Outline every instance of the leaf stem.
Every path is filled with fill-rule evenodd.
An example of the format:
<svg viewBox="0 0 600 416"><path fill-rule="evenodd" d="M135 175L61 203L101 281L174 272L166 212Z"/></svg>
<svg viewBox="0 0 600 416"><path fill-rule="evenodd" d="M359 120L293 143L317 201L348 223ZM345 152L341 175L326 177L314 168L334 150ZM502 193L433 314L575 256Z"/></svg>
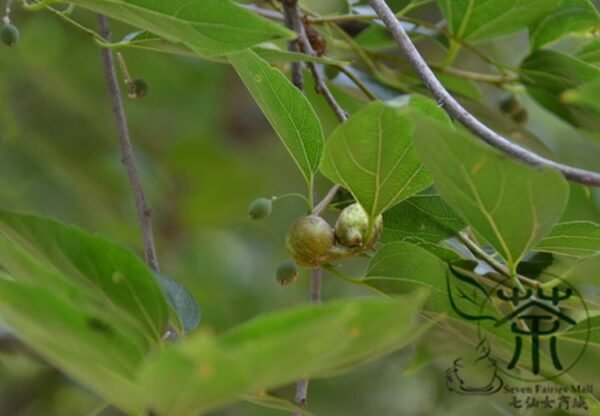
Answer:
<svg viewBox="0 0 600 416"><path fill-rule="evenodd" d="M487 83L495 85L501 85L505 84L518 82L518 78L516 76L506 75L500 75L486 74L469 71L451 67L445 67L442 65L436 65L430 64L431 67L449 75L478 82Z"/></svg>
<svg viewBox="0 0 600 416"><path fill-rule="evenodd" d="M513 273L504 265L495 260L492 256L487 253L478 245L469 238L465 232L458 232L456 236L474 256L485 262L496 271L507 278L510 278L513 282L520 290L524 291L522 283L525 283L528 287L538 288L542 285L538 281Z"/></svg>
<svg viewBox="0 0 600 416"><path fill-rule="evenodd" d="M376 101L377 99L376 95L349 69L342 65L331 65L337 69L349 78L364 94L370 101Z"/></svg>
<svg viewBox="0 0 600 416"><path fill-rule="evenodd" d="M411 40L397 18L387 5L384 0L368 0L371 6L381 18L413 68L438 102L440 106L444 108L448 114L457 120L475 135L490 145L510 156L532 166L552 169L561 173L569 180L589 186L600 186L600 173L581 169L566 165L547 159L516 144L496 132L480 121L463 107L445 88L436 77Z"/></svg>

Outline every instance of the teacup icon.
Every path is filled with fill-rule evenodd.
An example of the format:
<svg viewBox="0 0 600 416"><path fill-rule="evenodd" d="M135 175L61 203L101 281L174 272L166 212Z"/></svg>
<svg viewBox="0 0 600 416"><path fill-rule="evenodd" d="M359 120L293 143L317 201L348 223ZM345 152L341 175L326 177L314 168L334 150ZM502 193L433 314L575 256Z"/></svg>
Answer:
<svg viewBox="0 0 600 416"><path fill-rule="evenodd" d="M497 366L496 361L489 357L490 350L484 339L477 347L477 354L473 356L464 358L459 358L455 360L452 367L448 368L446 375L446 384L450 390L460 394L466 395L470 394L477 395L486 395L495 393L501 389L503 385L503 380L497 375Z"/></svg>

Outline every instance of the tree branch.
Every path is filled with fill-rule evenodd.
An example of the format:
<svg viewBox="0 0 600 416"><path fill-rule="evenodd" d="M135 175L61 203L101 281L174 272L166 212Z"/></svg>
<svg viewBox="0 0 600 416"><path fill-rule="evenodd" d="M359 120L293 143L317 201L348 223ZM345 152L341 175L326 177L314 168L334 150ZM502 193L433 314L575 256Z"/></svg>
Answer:
<svg viewBox="0 0 600 416"><path fill-rule="evenodd" d="M303 23L297 21L299 16L296 11L298 7L298 0L282 0L283 10L284 12L285 26L289 29L296 31L296 28ZM303 92L304 87L304 80L302 70L302 62L293 62L291 65L292 81L295 86ZM299 52L298 44L296 39L295 39L288 42L288 50L292 52Z"/></svg>
<svg viewBox="0 0 600 416"><path fill-rule="evenodd" d="M490 145L500 150L508 155L532 166L551 168L560 172L569 180L589 186L600 186L600 174L566 165L544 158L521 147L495 132L477 119L452 97L435 76L412 42L394 14L383 0L368 0L371 6L382 20L398 44L401 50L409 61L411 65L434 96L449 115L456 119L474 134Z"/></svg>
<svg viewBox="0 0 600 416"><path fill-rule="evenodd" d="M155 247L151 217L152 211L147 204L139 172L136 165L123 102L115 67L113 51L107 48L102 48L101 53L104 74L109 95L111 100L112 110L116 120L119 134L122 162L126 168L133 193L138 216L141 227L146 262L155 272L160 270ZM100 34L108 43L111 39L111 33L108 18L102 15L97 15L97 22Z"/></svg>
<svg viewBox="0 0 600 416"><path fill-rule="evenodd" d="M323 95L326 100L335 113L337 118L343 123L348 117L347 113L339 105L326 84L323 76L319 70L318 66L313 62L308 62L306 63L312 74L316 85L316 89L319 94ZM295 6L289 10L293 15L294 31L297 33L301 48L304 53L310 56L315 56L315 53L309 40L303 23L300 15L300 11L297 2L298 1L284 0L284 3L295 3Z"/></svg>

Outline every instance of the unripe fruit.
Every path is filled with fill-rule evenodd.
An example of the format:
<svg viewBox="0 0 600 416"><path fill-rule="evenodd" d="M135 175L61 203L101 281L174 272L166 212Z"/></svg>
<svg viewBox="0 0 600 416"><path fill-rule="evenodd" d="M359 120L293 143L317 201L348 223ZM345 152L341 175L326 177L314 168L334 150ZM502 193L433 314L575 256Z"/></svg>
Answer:
<svg viewBox="0 0 600 416"><path fill-rule="evenodd" d="M504 97L500 102L499 106L501 111L512 116L517 112L522 109L520 102L516 98L515 96L511 94Z"/></svg>
<svg viewBox="0 0 600 416"><path fill-rule="evenodd" d="M142 78L138 78L131 81L129 92L129 97L132 98L139 99L143 98L147 95L148 91L148 85L145 80L141 79Z"/></svg>
<svg viewBox="0 0 600 416"><path fill-rule="evenodd" d="M257 220L263 219L267 217L271 214L272 210L272 200L265 198L260 198L255 200L249 205L248 212L252 219Z"/></svg>
<svg viewBox="0 0 600 416"><path fill-rule="evenodd" d="M293 283L296 279L298 275L298 270L296 265L293 260L287 260L279 265L276 271L276 278L279 284L283 286Z"/></svg>
<svg viewBox="0 0 600 416"><path fill-rule="evenodd" d="M526 109L524 108L520 108L520 110L515 113L512 117L515 122L519 124L524 124L527 122L528 118L528 113Z"/></svg>
<svg viewBox="0 0 600 416"><path fill-rule="evenodd" d="M381 215L378 216L372 225L372 230L368 234L369 216L362 206L357 202L345 208L340 214L335 225L335 234L337 239L343 246L350 247L357 247L370 246L377 241L382 230L383 224L383 220Z"/></svg>
<svg viewBox="0 0 600 416"><path fill-rule="evenodd" d="M0 29L0 39L2 43L8 46L14 46L18 42L20 35L19 31L15 25L9 24L4 24Z"/></svg>
<svg viewBox="0 0 600 416"><path fill-rule="evenodd" d="M314 215L300 217L289 228L286 238L286 247L299 266L310 268L316 268L331 258L331 252L334 242L334 232L330 225L322 218Z"/></svg>

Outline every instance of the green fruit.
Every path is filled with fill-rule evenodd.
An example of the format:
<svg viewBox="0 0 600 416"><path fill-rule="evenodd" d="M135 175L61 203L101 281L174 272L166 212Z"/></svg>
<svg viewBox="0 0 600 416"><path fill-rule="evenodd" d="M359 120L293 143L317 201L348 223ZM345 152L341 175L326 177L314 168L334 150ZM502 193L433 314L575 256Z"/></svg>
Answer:
<svg viewBox="0 0 600 416"><path fill-rule="evenodd" d="M272 210L272 200L265 198L260 198L255 200L249 205L248 212L251 218L255 220L263 219L267 217L271 214Z"/></svg>
<svg viewBox="0 0 600 416"><path fill-rule="evenodd" d="M501 111L512 116L512 115L522 109L521 105L514 95L511 94L504 97L500 102L499 106Z"/></svg>
<svg viewBox="0 0 600 416"><path fill-rule="evenodd" d="M334 232L330 225L322 218L314 215L298 218L289 228L286 238L286 247L299 266L310 268L315 268L331 259L331 252L334 242Z"/></svg>
<svg viewBox="0 0 600 416"><path fill-rule="evenodd" d="M349 247L370 247L377 241L381 233L383 225L383 220L381 215L378 216L372 225L371 233L368 233L369 221L369 216L362 206L358 203L354 203L343 210L340 214L336 222L335 229L335 234L338 242L344 246Z"/></svg>
<svg viewBox="0 0 600 416"><path fill-rule="evenodd" d="M528 120L528 113L526 109L522 108L514 114L512 115L513 121L514 121L519 124L525 124Z"/></svg>
<svg viewBox="0 0 600 416"><path fill-rule="evenodd" d="M16 26L9 24L4 24L0 29L0 39L5 45L10 46L14 46L18 41L20 37L20 33Z"/></svg>
<svg viewBox="0 0 600 416"><path fill-rule="evenodd" d="M296 279L298 275L298 270L296 265L293 260L287 260L279 265L276 271L276 278L279 284L283 286L293 283Z"/></svg>
<svg viewBox="0 0 600 416"><path fill-rule="evenodd" d="M148 92L148 85L145 80L141 79L142 78L137 78L132 81L129 87L130 87L129 93L129 97L132 98L140 99L146 96Z"/></svg>

